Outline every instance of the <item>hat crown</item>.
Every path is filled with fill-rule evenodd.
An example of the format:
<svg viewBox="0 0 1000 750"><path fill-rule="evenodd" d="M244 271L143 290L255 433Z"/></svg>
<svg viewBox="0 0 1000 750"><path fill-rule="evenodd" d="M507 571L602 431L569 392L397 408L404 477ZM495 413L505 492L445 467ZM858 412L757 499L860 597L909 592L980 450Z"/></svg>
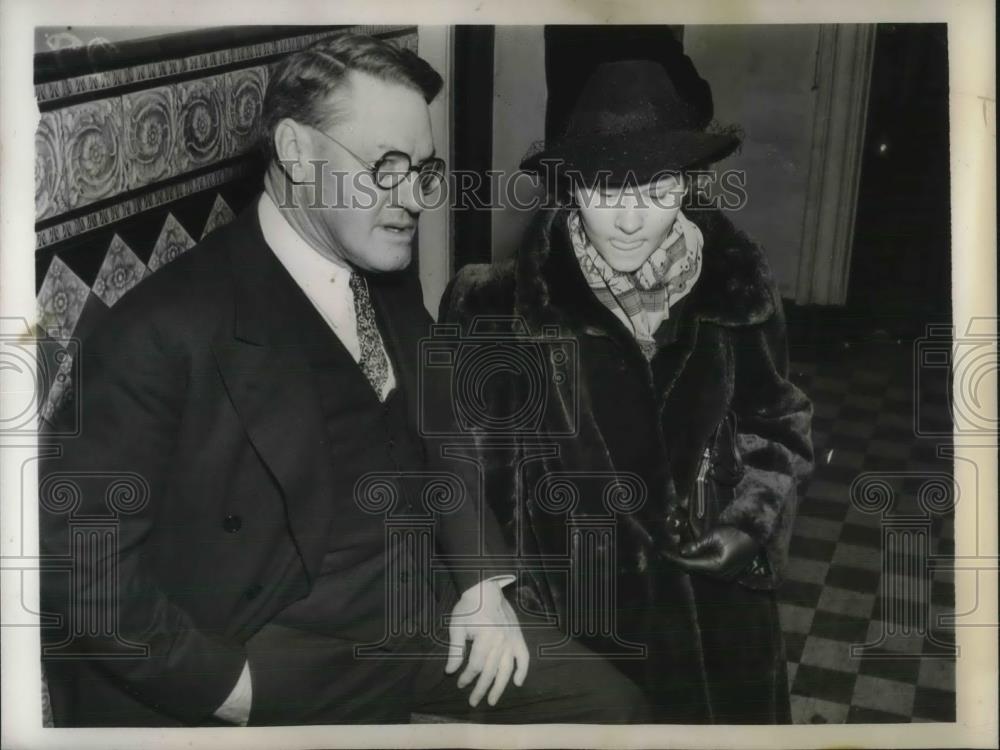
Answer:
<svg viewBox="0 0 1000 750"><path fill-rule="evenodd" d="M727 132L708 130L712 112L710 91L706 91L707 107L698 107L680 95L677 84L683 84L683 77L674 81L661 64L647 60L630 60L602 64L596 68L581 92L560 136L523 159L520 169L543 174L550 187L562 184L561 178L576 174L586 181L607 178L612 186L634 179L638 185L649 182L665 170L681 170L718 161L732 153L740 144L741 138L731 129ZM559 164L567 171L560 174ZM697 77L693 68L688 72Z"/></svg>
<svg viewBox="0 0 1000 750"><path fill-rule="evenodd" d="M702 130L702 122L696 109L682 99L664 67L655 61L639 60L627 60L602 64L594 72L585 85L568 120L563 137L569 139L592 136L617 135L655 130L664 131Z"/></svg>

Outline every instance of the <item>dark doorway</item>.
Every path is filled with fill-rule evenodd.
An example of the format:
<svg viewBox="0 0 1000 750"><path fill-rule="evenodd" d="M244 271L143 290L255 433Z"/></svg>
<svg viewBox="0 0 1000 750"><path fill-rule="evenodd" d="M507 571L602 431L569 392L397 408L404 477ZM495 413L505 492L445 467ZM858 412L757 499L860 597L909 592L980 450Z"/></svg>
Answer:
<svg viewBox="0 0 1000 750"><path fill-rule="evenodd" d="M454 174L477 175L485 176L492 167L494 72L494 26L456 26L454 34L454 62L451 169ZM454 249L453 272L470 263L489 263L492 259L492 216L487 207L491 204L488 179L473 185L464 183L454 186L460 199L454 206L452 245Z"/></svg>
<svg viewBox="0 0 1000 750"><path fill-rule="evenodd" d="M853 250L848 289L847 311L860 338L878 335L909 339L923 334L928 323L948 323L951 319L951 284L949 136L947 28L946 24L879 24L877 31Z"/></svg>

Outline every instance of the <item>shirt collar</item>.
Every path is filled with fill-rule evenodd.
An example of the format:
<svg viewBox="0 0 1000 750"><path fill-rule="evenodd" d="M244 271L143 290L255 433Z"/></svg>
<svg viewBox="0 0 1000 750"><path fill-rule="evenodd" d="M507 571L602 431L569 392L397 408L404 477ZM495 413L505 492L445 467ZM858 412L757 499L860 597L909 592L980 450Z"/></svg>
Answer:
<svg viewBox="0 0 1000 750"><path fill-rule="evenodd" d="M261 230L268 245L295 281L307 294L328 282L347 282L351 273L351 269L327 258L305 241L284 216L266 191L261 194L258 204L258 213Z"/></svg>

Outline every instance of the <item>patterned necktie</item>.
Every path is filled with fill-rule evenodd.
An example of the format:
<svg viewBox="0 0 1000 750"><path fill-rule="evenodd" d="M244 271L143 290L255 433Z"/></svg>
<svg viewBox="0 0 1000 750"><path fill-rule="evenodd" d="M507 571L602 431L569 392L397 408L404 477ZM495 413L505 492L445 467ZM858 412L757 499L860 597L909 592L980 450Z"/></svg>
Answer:
<svg viewBox="0 0 1000 750"><path fill-rule="evenodd" d="M371 385L379 399L382 400L382 390L388 378L388 363L376 323L367 285L365 279L357 273L352 271L349 284L353 294L360 354L360 365L363 373Z"/></svg>

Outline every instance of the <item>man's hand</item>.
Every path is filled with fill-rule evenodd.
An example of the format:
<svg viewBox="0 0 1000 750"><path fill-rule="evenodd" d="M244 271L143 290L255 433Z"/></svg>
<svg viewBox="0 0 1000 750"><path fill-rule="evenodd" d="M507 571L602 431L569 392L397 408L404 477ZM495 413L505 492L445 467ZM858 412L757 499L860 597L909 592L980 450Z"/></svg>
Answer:
<svg viewBox="0 0 1000 750"><path fill-rule="evenodd" d="M247 726L252 706L252 677L248 660L244 665L238 680L229 696L214 714L217 718L235 725Z"/></svg>
<svg viewBox="0 0 1000 750"><path fill-rule="evenodd" d="M461 666L466 639L472 641L467 666L458 679L458 687L463 688L479 677L469 699L470 706L476 707L489 688L488 703L495 706L512 675L515 686L521 687L528 672L529 652L515 613L504 597L499 584L493 581L485 581L465 591L451 613L449 657L445 669L445 673L452 674Z"/></svg>
<svg viewBox="0 0 1000 750"><path fill-rule="evenodd" d="M747 570L759 550L759 544L745 532L733 526L722 525L713 529L699 540L681 546L679 553L666 550L662 553L664 557L688 571L701 573L725 580L733 580Z"/></svg>

